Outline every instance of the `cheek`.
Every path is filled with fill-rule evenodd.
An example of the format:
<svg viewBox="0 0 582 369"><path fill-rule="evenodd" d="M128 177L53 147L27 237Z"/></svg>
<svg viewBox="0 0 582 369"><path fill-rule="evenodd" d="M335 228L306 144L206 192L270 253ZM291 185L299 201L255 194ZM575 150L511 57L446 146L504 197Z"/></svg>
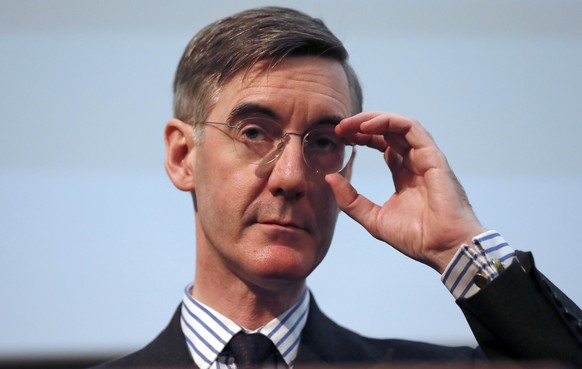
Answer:
<svg viewBox="0 0 582 369"><path fill-rule="evenodd" d="M260 191L260 187L253 175L242 166L231 160L232 158L217 157L211 153L207 153L198 156L195 171L204 174L197 179L196 186L196 194L198 214L201 222L207 227L219 228L221 233L216 236L234 237L241 232L241 222L244 218L245 212Z"/></svg>
<svg viewBox="0 0 582 369"><path fill-rule="evenodd" d="M316 191L316 195L311 197L312 207L315 211L316 219L318 223L320 231L324 240L330 242L333 234L339 210L331 189L325 184L324 184L319 187L322 191Z"/></svg>
<svg viewBox="0 0 582 369"><path fill-rule="evenodd" d="M196 195L198 212L202 220L206 223L220 223L219 217L228 216L232 213L231 208L236 206L237 192L232 176L228 177L227 173L233 173L231 168L215 158L203 153L197 157L194 170L198 175L196 179ZM203 146L207 146L209 143L205 142Z"/></svg>
<svg viewBox="0 0 582 369"><path fill-rule="evenodd" d="M246 206L245 201L248 197L244 194L248 189L248 184L244 182L245 178L238 178L231 170L230 175L224 175L230 171L223 172L216 169L204 171L208 174L199 183L196 189L196 193L198 205L198 209L202 216L214 218L212 220L223 225L230 224L226 218L231 219L239 219Z"/></svg>

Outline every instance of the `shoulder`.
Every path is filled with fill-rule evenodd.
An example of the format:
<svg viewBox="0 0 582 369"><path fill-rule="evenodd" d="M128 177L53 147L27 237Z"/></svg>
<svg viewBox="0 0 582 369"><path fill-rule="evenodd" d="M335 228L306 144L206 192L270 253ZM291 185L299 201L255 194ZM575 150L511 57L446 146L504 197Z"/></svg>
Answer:
<svg viewBox="0 0 582 369"><path fill-rule="evenodd" d="M180 326L180 307L175 312L168 326L151 342L140 350L115 360L99 365L94 369L133 368L191 368L195 367L187 347L185 339Z"/></svg>
<svg viewBox="0 0 582 369"><path fill-rule="evenodd" d="M462 362L473 361L481 356L480 351L470 347L464 346L453 347L400 339L382 339L366 337L337 324L320 311L312 298L307 324L303 332L301 345L315 353L325 362L371 362L375 363L392 362Z"/></svg>

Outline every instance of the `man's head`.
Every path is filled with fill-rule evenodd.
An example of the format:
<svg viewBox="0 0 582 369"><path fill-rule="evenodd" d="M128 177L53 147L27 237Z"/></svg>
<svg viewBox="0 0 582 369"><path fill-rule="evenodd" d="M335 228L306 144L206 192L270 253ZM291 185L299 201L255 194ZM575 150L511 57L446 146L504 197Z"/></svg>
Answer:
<svg viewBox="0 0 582 369"><path fill-rule="evenodd" d="M340 152L343 142L337 140L333 129L339 121L361 110L361 91L355 76L347 63L347 51L320 21L293 10L277 8L263 8L244 12L206 27L190 42L178 67L175 85L175 102L176 116L166 127L166 168L171 179L178 188L192 193L195 200L197 260L195 290L209 284L221 288L229 288L240 283L271 289L279 285L294 285L296 294L306 277L323 259L331 243L338 212L334 196L322 173L313 169L320 165L329 169L334 160L313 162L311 154L317 152L320 158L335 158L327 154ZM253 150L275 131L287 133L286 138L273 141L278 154L264 163L250 162L243 150ZM242 122L250 122L243 131L238 130ZM322 138L313 142L306 142L313 136ZM320 137L312 132L329 132ZM349 175L349 167L341 174Z"/></svg>
<svg viewBox="0 0 582 369"><path fill-rule="evenodd" d="M362 111L362 94L359 82L354 72L348 63L348 54L342 43L332 34L322 21L292 9L273 7L266 7L248 10L212 23L200 31L188 44L178 66L174 82L174 116L183 121L195 125L206 120L209 109L214 102L220 87L239 71L248 70L261 60L271 60L273 66L287 56L317 56L338 61L342 66L346 74L350 88L350 92L352 115ZM196 127L196 137L199 138L202 130Z"/></svg>

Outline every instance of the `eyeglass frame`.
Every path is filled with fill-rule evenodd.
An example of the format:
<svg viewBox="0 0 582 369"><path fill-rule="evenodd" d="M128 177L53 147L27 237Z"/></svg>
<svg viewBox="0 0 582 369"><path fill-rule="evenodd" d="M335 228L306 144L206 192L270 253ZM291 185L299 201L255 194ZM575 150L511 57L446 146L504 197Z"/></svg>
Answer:
<svg viewBox="0 0 582 369"><path fill-rule="evenodd" d="M308 128L304 133L286 131L282 130L283 134L272 142L279 142L273 146L274 151L270 151L267 155L263 156L263 159L269 157L271 152L277 152L274 156L268 160L264 161L262 160L256 163L252 162L248 164L259 165L257 166L266 165L275 162L280 157L289 141L287 138L293 135L299 137L301 140L301 150L303 160L308 167L316 173L325 175L335 173L341 173L350 165L354 158L356 153L356 145L353 143L345 143L343 144L352 148L349 158L341 168L341 169L329 172L320 171L312 166L308 161L305 155L305 151L304 146L308 135L319 127L318 125ZM238 120L236 124L224 122L206 121L200 122L201 124L208 125L221 125L233 129L239 130L246 119L253 119L251 118L244 118ZM238 140L227 132L219 130L233 140L233 144ZM268 118L263 119L271 121L278 126L282 126L272 119Z"/></svg>

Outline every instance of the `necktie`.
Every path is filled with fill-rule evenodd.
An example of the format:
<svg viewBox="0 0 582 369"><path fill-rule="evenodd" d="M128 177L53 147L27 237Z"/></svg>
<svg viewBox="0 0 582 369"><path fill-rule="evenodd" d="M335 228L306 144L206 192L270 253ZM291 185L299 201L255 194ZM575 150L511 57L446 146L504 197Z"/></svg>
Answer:
<svg viewBox="0 0 582 369"><path fill-rule="evenodd" d="M276 348L269 338L262 334L258 333L246 334L248 333L238 332L227 345L228 350L233 357L238 368L243 369L256 368L266 362L269 357L276 351Z"/></svg>

